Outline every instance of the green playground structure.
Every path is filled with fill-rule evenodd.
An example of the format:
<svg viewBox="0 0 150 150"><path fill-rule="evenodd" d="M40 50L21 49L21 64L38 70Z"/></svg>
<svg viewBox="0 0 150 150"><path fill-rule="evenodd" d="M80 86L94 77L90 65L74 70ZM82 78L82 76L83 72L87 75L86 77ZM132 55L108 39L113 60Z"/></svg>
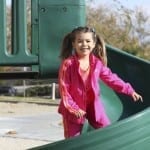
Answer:
<svg viewBox="0 0 150 150"><path fill-rule="evenodd" d="M123 52L120 50L107 46L109 65L113 71L120 75L123 79L130 82L133 86L143 97L144 103L138 102L136 103L132 101L132 99L124 95L116 93L105 85L104 83L100 83L102 90L102 97L105 108L108 115L113 124L105 128L95 130L90 127L86 122L83 128L82 135L71 139L63 140L49 144L33 148L31 150L75 150L79 149L84 150L97 150L101 149L106 150L128 150L132 149L140 150L144 149L145 150L149 150L150 146L150 118L149 120L150 112L150 92L149 88L150 80L149 75L150 77L150 63L145 61Z"/></svg>
<svg viewBox="0 0 150 150"><path fill-rule="evenodd" d="M0 72L0 79L10 79L14 78L19 79L26 79L57 78L59 65L60 63L59 57L61 42L65 34L77 26L82 26L86 24L85 11L85 0L31 0L31 51L27 49L26 6L26 0L12 0L12 49L12 53L8 53L6 42L6 34L7 30L6 25L6 0L1 0L0 9L0 66L23 67L31 67L31 71L5 72ZM129 97L115 92L100 81L100 84L102 92L102 99L107 113L112 123L111 125L105 128L95 130L86 122L82 131L82 135L77 137L59 141L41 146L32 148L32 150L79 150L77 149L86 150L100 150L98 149L107 150L150 150L150 118L149 120L150 112L150 87L149 89L150 81L150 62L136 57L111 46L107 44L108 64L112 71L117 73L122 79L131 83L135 90L139 92L143 97L144 102L135 102Z"/></svg>

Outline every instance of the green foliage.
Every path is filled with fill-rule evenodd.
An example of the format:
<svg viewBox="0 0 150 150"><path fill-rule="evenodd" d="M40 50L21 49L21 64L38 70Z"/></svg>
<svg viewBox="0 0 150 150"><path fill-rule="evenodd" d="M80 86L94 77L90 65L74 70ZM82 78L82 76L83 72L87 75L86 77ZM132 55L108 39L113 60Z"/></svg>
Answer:
<svg viewBox="0 0 150 150"><path fill-rule="evenodd" d="M120 2L117 1L113 3L116 3L116 8L111 8L107 6L90 7L90 5L88 5L87 10L87 25L91 26L95 28L98 34L102 36L108 44L113 45L113 46L126 51L132 54L148 60L150 60L149 42L150 36L148 29L149 30L149 21L150 17L141 9L138 9L132 10L124 7Z"/></svg>
<svg viewBox="0 0 150 150"><path fill-rule="evenodd" d="M26 93L26 97L31 97L44 96L48 96L52 97L52 86L44 85L42 86L38 85L40 86L35 85L37 86L27 88L25 92ZM56 98L60 98L58 86L56 86L56 89L55 94Z"/></svg>
<svg viewBox="0 0 150 150"><path fill-rule="evenodd" d="M34 86L36 87L31 87L26 89L26 96L28 97L33 96L31 97L36 96L49 96L51 92L51 87L49 86L43 86L45 87L39 86Z"/></svg>

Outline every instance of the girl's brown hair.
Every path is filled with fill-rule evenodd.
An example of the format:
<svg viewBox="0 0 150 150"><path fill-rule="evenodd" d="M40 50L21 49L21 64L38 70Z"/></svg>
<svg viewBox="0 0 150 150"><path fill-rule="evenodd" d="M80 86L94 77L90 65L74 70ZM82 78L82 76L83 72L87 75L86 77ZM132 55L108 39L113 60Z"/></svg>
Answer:
<svg viewBox="0 0 150 150"><path fill-rule="evenodd" d="M61 59L65 59L72 55L73 51L73 47L72 44L75 40L76 36L76 34L83 32L81 33L91 32L93 36L93 40L94 40L96 44L95 43L95 47L92 52L93 52L94 55L100 59L103 63L103 64L107 65L107 56L106 52L105 43L103 39L98 35L96 34L94 29L89 27L78 27L74 29L73 28L72 32L68 33L64 38L62 43L62 47L60 57Z"/></svg>

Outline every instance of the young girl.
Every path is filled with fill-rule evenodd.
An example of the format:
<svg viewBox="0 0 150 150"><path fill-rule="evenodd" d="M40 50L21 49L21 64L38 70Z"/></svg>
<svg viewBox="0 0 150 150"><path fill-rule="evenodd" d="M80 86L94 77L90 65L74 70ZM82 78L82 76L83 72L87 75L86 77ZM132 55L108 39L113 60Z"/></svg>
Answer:
<svg viewBox="0 0 150 150"><path fill-rule="evenodd" d="M75 136L80 135L85 119L89 120L88 121L95 129L107 126L111 123L110 122L106 114L100 99L99 100L100 95L99 90L100 92L98 80L100 79L104 81L107 85L113 89L118 92L123 93L132 97L134 101L142 100L142 97L137 93L134 90L130 84L123 81L115 74L114 75L107 66L107 60L105 46L104 42L95 32L92 28L86 27L77 27L72 32L67 34L64 38L62 46L61 58L63 59L59 72L59 81L61 100L59 107L58 112L62 114L63 117L64 133L65 138L67 138Z"/></svg>

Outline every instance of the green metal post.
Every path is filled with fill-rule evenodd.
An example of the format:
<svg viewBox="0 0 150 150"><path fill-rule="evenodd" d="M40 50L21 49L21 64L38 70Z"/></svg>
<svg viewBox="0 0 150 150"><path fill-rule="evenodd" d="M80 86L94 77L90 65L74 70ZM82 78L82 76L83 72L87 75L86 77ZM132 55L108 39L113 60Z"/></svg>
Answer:
<svg viewBox="0 0 150 150"><path fill-rule="evenodd" d="M1 47L0 56L0 65L3 66L22 66L29 65L38 64L38 56L34 55L31 54L27 48L27 30L26 11L26 0L13 0L12 3L12 9L13 7L12 14L12 44L13 42L12 47L13 53L11 54L8 53L6 46L6 0L1 0L0 11L0 24L2 27L0 28L1 38L1 42L0 49Z"/></svg>
<svg viewBox="0 0 150 150"><path fill-rule="evenodd" d="M0 9L0 36L1 34L0 39L0 52L1 56L4 56L6 48L6 4L5 0L1 0Z"/></svg>

